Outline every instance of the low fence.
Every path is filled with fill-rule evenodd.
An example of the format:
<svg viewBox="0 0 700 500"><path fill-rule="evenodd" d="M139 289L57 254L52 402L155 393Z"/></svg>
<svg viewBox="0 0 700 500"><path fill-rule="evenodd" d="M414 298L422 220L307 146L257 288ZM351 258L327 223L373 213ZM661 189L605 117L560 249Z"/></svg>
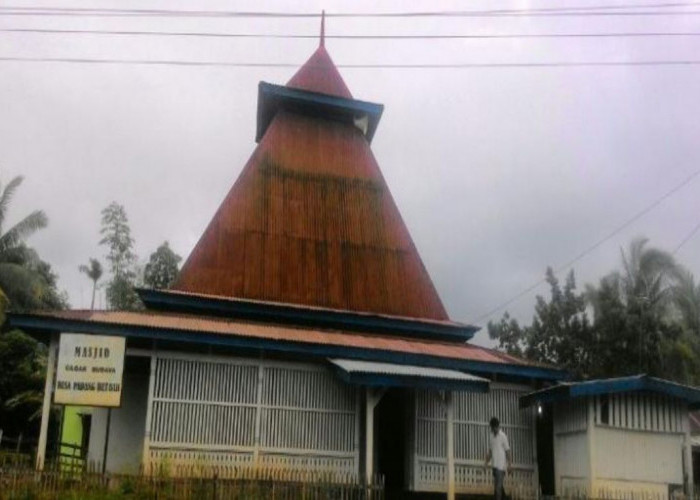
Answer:
<svg viewBox="0 0 700 500"><path fill-rule="evenodd" d="M32 456L28 454L18 453L11 451L6 451L0 450L0 470L28 468L33 465Z"/></svg>
<svg viewBox="0 0 700 500"><path fill-rule="evenodd" d="M61 442L59 445L59 452L57 458L60 465L61 472L82 473L86 471L87 463L85 456L85 450L81 447L74 444ZM99 472L96 469L95 472Z"/></svg>
<svg viewBox="0 0 700 500"><path fill-rule="evenodd" d="M211 475L203 475L201 468L183 477L171 477L163 475L122 475L94 473L85 471L79 474L56 470L37 472L27 469L0 470L0 500L15 500L26 499L43 500L69 498L73 500L113 499L194 500L224 500L233 499L260 500L264 499L281 500L384 500L384 480L379 476L370 484L359 483L356 477L288 470L226 470L221 477L216 469L210 469Z"/></svg>
<svg viewBox="0 0 700 500"><path fill-rule="evenodd" d="M33 450L34 441L24 439L22 433L14 438L6 434L0 428L0 470L5 470L9 468L24 468L33 466Z"/></svg>
<svg viewBox="0 0 700 500"><path fill-rule="evenodd" d="M34 452L36 444L36 441L32 439L26 439L21 433L14 437L12 437L4 433L2 429L0 429L0 451L12 451L18 454L21 453L25 453L30 454Z"/></svg>

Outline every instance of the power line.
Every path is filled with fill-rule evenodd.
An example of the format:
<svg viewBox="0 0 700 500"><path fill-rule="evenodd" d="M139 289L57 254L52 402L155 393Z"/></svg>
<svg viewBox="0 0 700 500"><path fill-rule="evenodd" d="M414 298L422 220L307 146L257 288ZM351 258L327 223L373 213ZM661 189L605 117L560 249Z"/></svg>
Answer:
<svg viewBox="0 0 700 500"><path fill-rule="evenodd" d="M700 1L687 1L683 2L639 3L609 5L608 4L598 5L574 6L536 8L518 9L497 9L462 11L422 11L406 12L336 13L328 12L325 17L374 16L413 16L446 15L468 13L514 13L537 12L584 11L659 8L674 8L696 6L700 5ZM177 12L230 13L234 15L253 16L264 16L273 15L315 17L322 17L320 13L316 12L306 13L258 11L186 11L167 9L132 9L98 8L54 7L42 7L10 6L0 6L0 10L29 11L86 12L115 12L120 13L125 12L148 13Z"/></svg>
<svg viewBox="0 0 700 500"><path fill-rule="evenodd" d="M667 199L679 191L693 180L700 174L700 170L697 170L677 185L620 225L607 235L591 245L568 262L554 270L554 274L558 274L569 268L612 238L657 207ZM545 283L546 279L543 278L506 301L502 303L485 313L479 316L469 323L474 324L488 318L494 314L499 312ZM689 240L696 231L700 230L700 223L684 240L673 252L674 253Z"/></svg>
<svg viewBox="0 0 700 500"><path fill-rule="evenodd" d="M325 35L325 39L372 40L437 39L522 39L555 38L611 38L620 37L624 38L647 37L693 37L700 36L700 32L615 32L611 33L564 33L542 34L503 34L485 35L473 34L467 35L461 34L427 35L418 34L412 35ZM0 32L44 34L94 35L186 37L227 38L284 39L318 39L318 35L290 34L231 33L165 31L100 30L62 29L24 28L0 28Z"/></svg>
<svg viewBox="0 0 700 500"><path fill-rule="evenodd" d="M356 69L497 69L516 68L605 67L643 67L670 66L687 67L700 65L700 60L651 60L647 61L591 61L569 62L535 62L513 63L423 63L340 64L336 64L337 68ZM195 67L230 67L297 68L302 65L298 63L269 63L247 62L163 60L155 60L95 58L71 58L0 56L0 62L39 63L96 64L172 66Z"/></svg>
<svg viewBox="0 0 700 500"><path fill-rule="evenodd" d="M700 223L698 223L684 238L676 247L673 251L671 255L675 255L686 243L690 241L693 237L700 229Z"/></svg>
<svg viewBox="0 0 700 500"><path fill-rule="evenodd" d="M678 2L674 3L584 6L550 8L454 11L386 12L327 13L325 17L334 18L406 18L429 17L503 17L574 16L660 16L697 15L700 11L683 11L671 10L649 11L620 11L621 9L674 8L700 5L700 2ZM11 16L58 16L81 17L225 17L250 18L319 18L321 13L297 12L244 11L223 11L155 9L78 8L2 6L0 10L0 15Z"/></svg>
<svg viewBox="0 0 700 500"><path fill-rule="evenodd" d="M420 17L489 18L544 17L626 17L693 16L700 15L700 11L649 11L637 12L633 11L621 12L584 11L584 12L503 13L475 12L431 13L425 12L421 13L349 14L326 15L326 17L351 18L416 18ZM79 13L43 11L39 12L7 11L0 9L0 16L27 17L150 17L209 18L317 18L321 16L314 14L257 13L249 12L231 13L221 12L200 12L190 11L154 13L125 13L95 12Z"/></svg>

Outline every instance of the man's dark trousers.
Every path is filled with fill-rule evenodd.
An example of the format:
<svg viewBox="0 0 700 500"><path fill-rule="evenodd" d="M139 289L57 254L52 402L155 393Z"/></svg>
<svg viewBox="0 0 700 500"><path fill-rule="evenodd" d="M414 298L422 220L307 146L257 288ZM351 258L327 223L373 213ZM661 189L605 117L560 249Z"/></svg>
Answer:
<svg viewBox="0 0 700 500"><path fill-rule="evenodd" d="M494 490L494 496L495 500L505 500L505 492L503 484L504 482L505 471L501 470L497 468L493 468Z"/></svg>

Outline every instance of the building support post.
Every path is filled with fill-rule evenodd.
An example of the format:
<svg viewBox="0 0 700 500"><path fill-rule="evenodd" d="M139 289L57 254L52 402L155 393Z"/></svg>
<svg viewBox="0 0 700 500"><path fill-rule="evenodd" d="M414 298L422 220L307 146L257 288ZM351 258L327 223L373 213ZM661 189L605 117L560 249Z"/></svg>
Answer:
<svg viewBox="0 0 700 500"><path fill-rule="evenodd" d="M372 483L374 468L374 411L385 392L385 389L375 389L368 387L366 388L365 421L365 476L368 485Z"/></svg>
<svg viewBox="0 0 700 500"><path fill-rule="evenodd" d="M454 414L453 391L446 391L445 394L446 414L447 434L447 500L455 500L455 464L454 441Z"/></svg>
<svg viewBox="0 0 700 500"><path fill-rule="evenodd" d="M54 380L54 376L56 357L56 351L58 348L58 342L57 337L53 335L50 342L49 347L44 391L39 438L37 448L36 469L40 471L44 469L47 446L48 427L49 423L52 395Z"/></svg>
<svg viewBox="0 0 700 500"><path fill-rule="evenodd" d="M156 369L156 364L157 358L154 352L151 352L150 357L149 382L148 391L146 413L144 437L142 455L142 470L144 474L153 474L150 456L151 428L154 392Z"/></svg>
<svg viewBox="0 0 700 500"><path fill-rule="evenodd" d="M111 428L111 423L112 407L107 408L107 417L105 434L105 438L103 450L103 454L102 465L101 470L103 475L106 473L107 469L108 450L109 444L109 440Z"/></svg>
<svg viewBox="0 0 700 500"><path fill-rule="evenodd" d="M532 461L534 469L533 480L533 498L540 498L539 468L537 446L538 437L537 434L538 421L540 417L539 410L541 407L543 412L544 410L541 406L540 407L541 403L537 403L532 409L532 421L531 425L532 445L533 454Z"/></svg>
<svg viewBox="0 0 700 500"><path fill-rule="evenodd" d="M264 379L264 372L265 368L261 357L258 366L256 402L255 425L253 460L256 468L260 466L260 451L262 444L261 434L262 422L263 385Z"/></svg>
<svg viewBox="0 0 700 500"><path fill-rule="evenodd" d="M684 475L687 498L694 498L694 483L692 457L692 447L691 443L689 419L688 417L687 419L688 411L687 407L686 409L683 428L684 428L683 455Z"/></svg>
<svg viewBox="0 0 700 500"><path fill-rule="evenodd" d="M597 396L590 396L587 400L587 412L588 416L587 421L587 434L589 479L588 484L588 490L587 494L589 498L594 498L595 476L595 442L596 420L596 411ZM559 494L563 494L563 492L558 492Z"/></svg>

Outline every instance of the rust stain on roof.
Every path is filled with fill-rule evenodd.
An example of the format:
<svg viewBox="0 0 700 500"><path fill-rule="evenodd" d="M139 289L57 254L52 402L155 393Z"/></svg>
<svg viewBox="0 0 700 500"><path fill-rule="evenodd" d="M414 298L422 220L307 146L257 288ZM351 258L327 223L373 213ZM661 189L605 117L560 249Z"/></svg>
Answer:
<svg viewBox="0 0 700 500"><path fill-rule="evenodd" d="M448 316L403 221L365 137L354 125L280 110L275 117L250 159L187 260L173 288L179 291L418 318L448 320ZM324 48L320 47L305 66L289 82L289 86L351 97ZM320 77L320 67L328 68Z"/></svg>

